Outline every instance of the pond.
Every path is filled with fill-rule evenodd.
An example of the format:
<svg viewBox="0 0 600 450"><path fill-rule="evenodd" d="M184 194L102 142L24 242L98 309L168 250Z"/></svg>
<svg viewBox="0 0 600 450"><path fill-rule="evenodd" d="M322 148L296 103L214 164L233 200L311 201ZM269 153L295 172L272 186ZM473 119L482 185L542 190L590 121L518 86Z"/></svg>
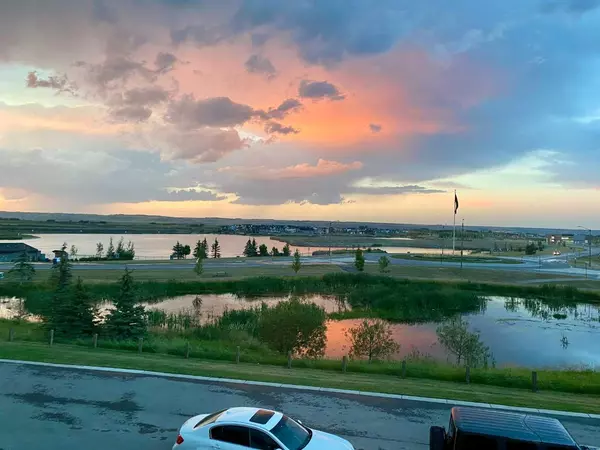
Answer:
<svg viewBox="0 0 600 450"><path fill-rule="evenodd" d="M115 234L112 239L115 246L122 236L126 244L129 239L134 243L136 252L136 259L168 259L173 247L177 241L184 245L189 245L193 249L197 241L206 238L210 246L216 237L220 244L222 257L232 257L241 256L245 245L249 237L241 235L227 235L205 234L200 235L184 234L125 234L121 235ZM26 239L22 241L38 249L48 257L52 257L52 251L60 248L65 241L69 247L74 244L78 249L78 257L93 256L96 252L96 244L101 241L106 251L111 235L105 234L81 234L39 234L37 238L31 239ZM428 253L439 254L440 249L415 248L403 247L380 247L380 249L393 253ZM286 243L274 240L269 236L255 236L254 238L259 246L264 243L270 251L273 247L277 247L280 251ZM328 247L304 247L290 246L292 254L297 248L302 255L309 255L318 250L328 250ZM340 249L335 246L331 249Z"/></svg>
<svg viewBox="0 0 600 450"><path fill-rule="evenodd" d="M538 368L546 367L563 368L600 368L600 316L598 305L580 304L576 307L552 310L538 300L489 297L481 312L463 315L471 330L479 332L482 340L490 349L498 367L514 366ZM243 309L259 306L261 302L273 305L290 297L282 296L247 300L231 294L214 295L205 293L201 297L201 306L194 308L195 295L180 296L157 303L144 305L148 308L173 313L184 312L198 314L201 323L205 323L223 314L226 309ZM411 354L425 355L440 361L449 360L449 356L438 342L436 333L437 323L409 324L393 323L391 327L394 340L402 346L393 359L400 359ZM349 341L345 332L361 323L359 318L328 322L326 357L340 358L349 352ZM334 297L322 295L311 295L303 299L321 305L328 313L344 311L348 307ZM0 298L0 318L13 318L23 313L18 299ZM28 320L40 320L29 315Z"/></svg>
<svg viewBox="0 0 600 450"><path fill-rule="evenodd" d="M600 346L596 345L600 337L600 323L598 306L581 304L576 307L555 312L536 300L514 299L499 297L489 297L483 310L478 313L463 315L471 330L479 332L482 340L490 349L498 366L559 367L595 368L600 366ZM419 324L391 324L394 339L402 346L395 357L400 359L411 354L427 355L435 359L445 361L450 357L437 341L436 329L439 323ZM225 309L242 309L258 305L262 301L272 305L289 297L269 297L251 301L242 299L231 294L221 295L202 295L202 305L199 310L201 321L209 320L222 314ZM349 352L347 330L358 325L360 318L328 322L326 357L340 358ZM150 308L159 309L169 312L189 311L193 310L194 295L187 295L146 306ZM305 296L305 300L321 305L327 312L339 312L348 307L334 297L319 295Z"/></svg>

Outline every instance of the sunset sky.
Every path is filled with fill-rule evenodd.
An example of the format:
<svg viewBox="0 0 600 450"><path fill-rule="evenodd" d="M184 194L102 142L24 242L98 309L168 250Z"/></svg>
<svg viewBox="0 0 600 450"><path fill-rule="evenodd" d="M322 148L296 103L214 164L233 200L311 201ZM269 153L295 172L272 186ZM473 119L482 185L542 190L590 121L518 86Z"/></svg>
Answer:
<svg viewBox="0 0 600 450"><path fill-rule="evenodd" d="M393 0L14 0L0 4L0 210L21 211L156 214L175 216L347 220L451 224L455 188L461 204L458 217L473 225L495 225L600 228L600 0L413 1Z"/></svg>

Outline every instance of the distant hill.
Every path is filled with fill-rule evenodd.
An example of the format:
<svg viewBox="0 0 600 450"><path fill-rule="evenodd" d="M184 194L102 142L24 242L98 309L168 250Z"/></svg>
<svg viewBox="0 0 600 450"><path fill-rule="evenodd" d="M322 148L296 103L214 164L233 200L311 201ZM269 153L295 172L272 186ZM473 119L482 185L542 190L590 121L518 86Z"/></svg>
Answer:
<svg viewBox="0 0 600 450"><path fill-rule="evenodd" d="M209 226L237 225L242 224L268 225L272 224L287 225L300 225L320 227L328 226L329 221L294 220L262 219L225 218L212 217L200 218L188 218L153 215L138 215L116 214L111 215L64 213L18 212L0 211L0 218L39 221L53 220L58 221L99 221L123 223L148 223L152 222L159 223L182 224L203 224ZM505 232L533 234L564 233L577 233L582 231L575 229L558 229L523 227L502 227L468 224L468 230L485 230ZM408 230L422 228L436 230L443 229L441 225L366 222L335 221L336 227L344 227L355 228L362 225L378 228L397 230L398 229Z"/></svg>

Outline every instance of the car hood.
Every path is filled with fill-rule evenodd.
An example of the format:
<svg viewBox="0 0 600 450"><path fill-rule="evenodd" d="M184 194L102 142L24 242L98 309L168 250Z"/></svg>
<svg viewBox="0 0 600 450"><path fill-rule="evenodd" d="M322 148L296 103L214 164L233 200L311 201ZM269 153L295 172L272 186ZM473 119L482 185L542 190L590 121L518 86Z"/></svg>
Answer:
<svg viewBox="0 0 600 450"><path fill-rule="evenodd" d="M334 449L339 450L354 450L354 448L350 442L340 437L324 432L317 430L312 429L312 437L308 444L304 449L307 450L321 450L326 449L330 450Z"/></svg>

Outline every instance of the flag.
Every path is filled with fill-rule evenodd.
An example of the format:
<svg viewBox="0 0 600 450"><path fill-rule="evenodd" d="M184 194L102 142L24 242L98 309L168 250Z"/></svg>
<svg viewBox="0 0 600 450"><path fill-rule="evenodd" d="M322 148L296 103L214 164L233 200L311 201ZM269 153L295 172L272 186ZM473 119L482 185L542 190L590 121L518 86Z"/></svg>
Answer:
<svg viewBox="0 0 600 450"><path fill-rule="evenodd" d="M454 208L454 214L456 215L457 212L459 208L459 203L458 198L456 193L455 191Z"/></svg>

